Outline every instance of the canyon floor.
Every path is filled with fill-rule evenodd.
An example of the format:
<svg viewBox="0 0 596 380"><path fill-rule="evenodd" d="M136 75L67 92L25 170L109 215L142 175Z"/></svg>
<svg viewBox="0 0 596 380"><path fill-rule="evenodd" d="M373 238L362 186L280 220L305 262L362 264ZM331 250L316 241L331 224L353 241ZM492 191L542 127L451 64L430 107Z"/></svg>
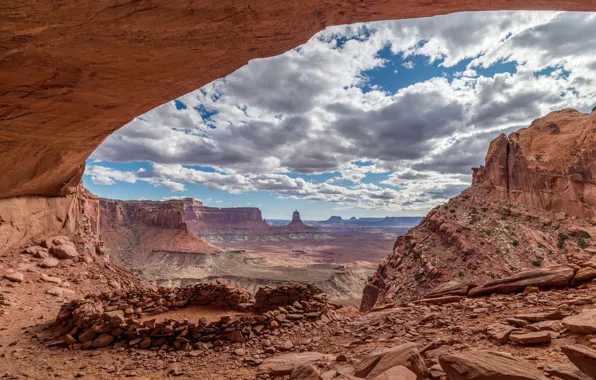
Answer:
<svg viewBox="0 0 596 380"><path fill-rule="evenodd" d="M407 229L378 230L363 232L339 232L325 233L324 238L279 239L266 241L227 240L217 244L223 252L207 255L191 253L153 251L132 262L128 265L143 277L158 284L168 286L182 286L222 278L237 286L242 287L254 293L258 287L265 285L275 286L289 283L314 284L327 293L333 302L355 306L359 305L363 289L368 277L374 273L380 260L392 249L396 236L405 233Z"/></svg>

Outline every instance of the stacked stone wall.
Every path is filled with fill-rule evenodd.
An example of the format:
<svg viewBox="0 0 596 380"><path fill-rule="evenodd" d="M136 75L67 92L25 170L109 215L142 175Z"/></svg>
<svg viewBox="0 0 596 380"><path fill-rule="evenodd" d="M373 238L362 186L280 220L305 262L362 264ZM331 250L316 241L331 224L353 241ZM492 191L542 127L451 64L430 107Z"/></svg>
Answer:
<svg viewBox="0 0 596 380"><path fill-rule="evenodd" d="M154 292L126 292L122 291L88 296L83 300L72 301L62 307L56 319L60 340L53 344L65 344L75 349L90 349L109 346L188 351L209 346L221 346L229 342L243 342L278 329L291 328L296 324L308 321L324 323L335 318L334 307L328 304L326 295L314 286L285 286L277 288L268 288L257 294L267 310L260 313L265 307L257 308L251 294L245 290L236 288L226 283L193 285L185 288L161 288ZM197 321L166 319L161 322L146 317L186 307L192 304L216 305L232 310L247 312L247 314L225 316L214 322L201 318ZM277 298L281 293L285 297L282 302Z"/></svg>

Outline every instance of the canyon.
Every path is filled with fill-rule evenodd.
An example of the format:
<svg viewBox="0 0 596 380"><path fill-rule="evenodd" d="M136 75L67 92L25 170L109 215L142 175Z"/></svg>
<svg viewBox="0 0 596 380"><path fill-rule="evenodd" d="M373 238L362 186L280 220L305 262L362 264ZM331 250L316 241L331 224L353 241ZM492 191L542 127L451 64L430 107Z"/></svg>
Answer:
<svg viewBox="0 0 596 380"><path fill-rule="evenodd" d="M99 213L98 232L110 262L133 270L144 278L160 285L179 287L222 279L255 293L260 287L297 283L314 284L327 293L334 302L357 305L367 278L374 270L375 263L383 257L394 240L394 234L361 234L347 237L342 234L329 234L303 223L297 210L291 220L280 226L272 226L265 222L258 208L219 208L205 206L196 199L186 198L178 200L158 201L128 201L99 199Z"/></svg>

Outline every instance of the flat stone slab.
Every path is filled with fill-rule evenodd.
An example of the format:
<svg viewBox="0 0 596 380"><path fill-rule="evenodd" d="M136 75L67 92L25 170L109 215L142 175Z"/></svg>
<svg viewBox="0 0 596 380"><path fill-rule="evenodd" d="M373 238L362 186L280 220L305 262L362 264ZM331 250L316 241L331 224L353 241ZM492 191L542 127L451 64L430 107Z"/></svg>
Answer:
<svg viewBox="0 0 596 380"><path fill-rule="evenodd" d="M552 320L562 320L565 316L559 311L551 311L547 312L533 313L519 314L515 315L515 318L529 321L534 322L538 322Z"/></svg>
<svg viewBox="0 0 596 380"><path fill-rule="evenodd" d="M569 285L571 280L575 274L575 270L567 266L556 266L546 268L538 269L522 272L507 278L490 281L483 285L470 289L468 293L469 297L474 297L493 294L505 294L522 291L529 286L534 286L540 289L547 289Z"/></svg>
<svg viewBox="0 0 596 380"><path fill-rule="evenodd" d="M561 347L563 352L575 366L577 366L582 372L586 374L593 379L596 379L596 351L591 349L584 346L574 345L566 345Z"/></svg>
<svg viewBox="0 0 596 380"><path fill-rule="evenodd" d="M466 296L470 285L454 280L452 280L447 282L436 287L424 296L424 298L435 298L447 296Z"/></svg>
<svg viewBox="0 0 596 380"><path fill-rule="evenodd" d="M576 315L569 316L563 319L562 324L573 333L578 334L591 334L596 332L596 309L591 309Z"/></svg>
<svg viewBox="0 0 596 380"><path fill-rule="evenodd" d="M544 372L551 376L556 376L564 380L592 380L592 378L580 371L577 367L572 364L564 363L553 363L555 364L550 364L543 368Z"/></svg>
<svg viewBox="0 0 596 380"><path fill-rule="evenodd" d="M295 353L280 355L266 359L259 365L258 370L259 373L266 373L272 376L281 376L290 375L294 369L295 369L299 366L306 364L312 364L321 361L334 361L334 355L328 355L316 352L303 352L301 353Z"/></svg>
<svg viewBox="0 0 596 380"><path fill-rule="evenodd" d="M16 282L18 283L23 282L24 278L23 274L18 272L12 272L4 275L4 277L8 280L12 282Z"/></svg>
<svg viewBox="0 0 596 380"><path fill-rule="evenodd" d="M519 380L547 380L547 378L538 370L526 361L514 357L507 353L495 351L468 351L460 353L443 355L439 359L440 364L450 380L481 380L496 379Z"/></svg>
<svg viewBox="0 0 596 380"><path fill-rule="evenodd" d="M444 304L458 302L459 302L466 297L454 295L452 296L445 296L434 298L427 298L420 300L414 301L414 303L418 303L437 304Z"/></svg>
<svg viewBox="0 0 596 380"><path fill-rule="evenodd" d="M539 344L550 343L552 338L548 331L537 331L535 332L530 332L522 333L514 332L509 335L509 339L512 341L522 345L526 345Z"/></svg>

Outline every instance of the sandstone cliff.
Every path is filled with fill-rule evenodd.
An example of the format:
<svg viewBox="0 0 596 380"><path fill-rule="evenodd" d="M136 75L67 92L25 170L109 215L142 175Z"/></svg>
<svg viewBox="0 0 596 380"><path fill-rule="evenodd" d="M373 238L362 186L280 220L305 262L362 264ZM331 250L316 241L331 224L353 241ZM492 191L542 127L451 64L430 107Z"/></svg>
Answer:
<svg viewBox="0 0 596 380"><path fill-rule="evenodd" d="M437 286L451 280L472 284L510 276L524 269L592 259L596 252L596 212L596 113L586 115L571 109L551 113L509 136L501 135L491 142L484 167L474 169L473 185L458 196L431 210L419 225L397 239L392 253L382 262L365 290L365 300L367 305L398 299L418 298Z"/></svg>
<svg viewBox="0 0 596 380"><path fill-rule="evenodd" d="M71 236L73 241L80 245L84 245L86 250L94 253L96 246L99 247L99 242L97 237L98 231L99 199L81 186L77 186L73 194L60 197L20 197L0 199L0 253L26 245L38 242L50 236L62 235Z"/></svg>
<svg viewBox="0 0 596 380"><path fill-rule="evenodd" d="M185 253L208 254L220 252L218 248L206 242L188 230L185 218L184 201L180 200L161 201L125 201L105 199L100 199L99 226L100 234L109 255L116 263L125 265L130 268L137 267L136 263L143 262L149 254L154 253L160 254L167 253Z"/></svg>
<svg viewBox="0 0 596 380"><path fill-rule="evenodd" d="M556 211L562 211L574 216L585 218L596 217L596 114L584 115L574 110L567 109L537 120L530 126L512 134L508 137L503 134L494 140L490 145L485 166L474 170L474 185L483 185L489 189L491 195L501 199L508 199L518 204L533 208Z"/></svg>
<svg viewBox="0 0 596 380"><path fill-rule="evenodd" d="M184 208L184 220L188 227L188 229L198 236L208 237L209 236L225 235L230 236L243 233L245 231L256 233L262 231L268 231L271 227L263 220L260 209L256 208L220 208L204 206L201 202L191 198L187 198L183 200Z"/></svg>

